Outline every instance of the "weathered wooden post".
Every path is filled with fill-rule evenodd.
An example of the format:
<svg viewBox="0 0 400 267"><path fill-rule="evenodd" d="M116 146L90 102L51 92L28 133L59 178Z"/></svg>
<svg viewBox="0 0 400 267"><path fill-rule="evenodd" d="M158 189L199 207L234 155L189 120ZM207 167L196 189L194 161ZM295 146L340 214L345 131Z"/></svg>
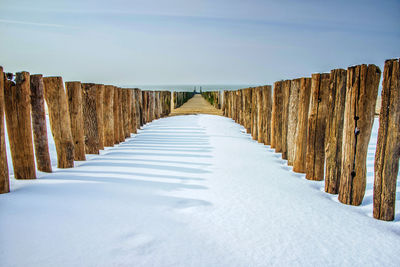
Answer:
<svg viewBox="0 0 400 267"><path fill-rule="evenodd" d="M74 82L65 82L68 101L68 106L70 118L71 126L71 132L73 140L74 148L74 160L81 161L86 160L85 151L85 142L84 125L83 118L82 95L82 91L81 82L76 81Z"/></svg>
<svg viewBox="0 0 400 267"><path fill-rule="evenodd" d="M12 80L5 79L4 98L5 109L7 128L14 171L14 177L17 179L36 179L36 174L32 138L31 119L31 115L30 111L31 107L30 102L30 76L28 72L20 72L16 74L15 84Z"/></svg>
<svg viewBox="0 0 400 267"><path fill-rule="evenodd" d="M97 88L96 84L90 83L82 83L83 95L83 113L84 121L85 143L85 150L87 154L99 154L99 130L98 125L97 106L96 102L97 94Z"/></svg>
<svg viewBox="0 0 400 267"><path fill-rule="evenodd" d="M327 110L329 91L330 74L326 73L321 74L312 74L311 95L311 100L309 112L308 123L307 153L306 156L306 179L311 180L323 180L324 176L325 148L325 136L326 124Z"/></svg>
<svg viewBox="0 0 400 267"><path fill-rule="evenodd" d="M119 91L117 87L113 86L114 90L113 110L113 117L114 135L114 144L119 144L120 142L120 131L119 131L121 120L120 121L119 110L120 106L119 97Z"/></svg>
<svg viewBox="0 0 400 267"><path fill-rule="evenodd" d="M257 93L259 89L257 86L256 88L252 88L252 100L251 115L252 119L251 128L251 132L253 140L258 140L258 124L257 126L258 118L258 112Z"/></svg>
<svg viewBox="0 0 400 267"><path fill-rule="evenodd" d="M245 96L246 94L244 101L245 99L244 105L245 103L245 127L247 131L247 133L251 133L252 123L252 90L251 88L247 88L246 90L245 88Z"/></svg>
<svg viewBox="0 0 400 267"><path fill-rule="evenodd" d="M9 175L7 159L5 141L5 135L4 112L4 86L5 76L3 71L3 67L0 66L0 194L10 192L9 181Z"/></svg>
<svg viewBox="0 0 400 267"><path fill-rule="evenodd" d="M106 85L104 89L103 108L103 117L104 139L104 146L112 147L113 146L115 142L114 135L114 114L113 110L114 98L114 93L115 91L113 86L111 85Z"/></svg>
<svg viewBox="0 0 400 267"><path fill-rule="evenodd" d="M370 138L373 121L381 71L376 65L358 65L347 69L347 80L346 99L344 120L342 156L342 163L341 176L339 188L339 201L345 204L360 205L364 197L366 182L366 161L368 145Z"/></svg>
<svg viewBox="0 0 400 267"><path fill-rule="evenodd" d="M264 107L263 98L263 87L258 87L257 94L257 128L258 134L257 132L258 142L260 143L264 143L264 137L265 139L264 132L264 118L263 105Z"/></svg>
<svg viewBox="0 0 400 267"><path fill-rule="evenodd" d="M311 90L311 78L301 78L299 95L298 114L297 125L296 130L295 149L293 167L294 172L302 173L306 173L306 155L307 147L308 125L308 118L310 102Z"/></svg>
<svg viewBox="0 0 400 267"><path fill-rule="evenodd" d="M31 111L32 125L34 140L35 155L36 159L37 169L44 172L52 172L49 150L47 132L46 119L44 99L44 90L43 79L42 75L30 75L30 89Z"/></svg>
<svg viewBox="0 0 400 267"><path fill-rule="evenodd" d="M342 147L344 114L346 94L346 82L347 72L343 69L336 69L331 71L330 78L330 87L328 99L327 119L326 123L325 152L326 156L325 179L325 192L332 194L337 194L339 189L339 184L341 173Z"/></svg>
<svg viewBox="0 0 400 267"><path fill-rule="evenodd" d="M267 85L263 86L262 100L263 108L262 107L263 113L263 134L264 136L263 141L265 145L270 145L271 143L271 121L272 101L272 88L270 85Z"/></svg>
<svg viewBox="0 0 400 267"><path fill-rule="evenodd" d="M379 117L379 123L378 140L375 158L375 168L373 214L374 218L389 221L394 220L395 214L396 186L398 170L399 170L400 144L400 63L398 59L394 59L385 61L382 90L382 100L381 111Z"/></svg>
<svg viewBox="0 0 400 267"><path fill-rule="evenodd" d="M284 80L282 84L283 101L282 110L282 159L288 159L287 156L288 151L287 142L288 127L289 113L289 104L291 88L291 80Z"/></svg>
<svg viewBox="0 0 400 267"><path fill-rule="evenodd" d="M131 118L130 127L131 133L137 133L137 122L136 105L135 94L133 89L130 89L128 92L129 97L130 101L130 108Z"/></svg>
<svg viewBox="0 0 400 267"><path fill-rule="evenodd" d="M276 153L282 152L282 129L283 119L282 115L283 111L283 96L284 98L283 91L283 81L278 81L274 83L274 96L273 117L272 125L273 129L273 138L271 146L274 145L275 151Z"/></svg>
<svg viewBox="0 0 400 267"><path fill-rule="evenodd" d="M295 147L295 143L297 130L298 112L299 100L301 83L301 79L295 79L291 81L290 90L290 94L288 106L288 117L287 136L286 141L287 139L287 158L289 166L293 166L294 162L295 152L296 154Z"/></svg>
<svg viewBox="0 0 400 267"><path fill-rule="evenodd" d="M130 115L129 102L128 98L129 98L127 89L122 89L122 99L121 97L122 105L122 110L123 126L123 136L126 138L130 137Z"/></svg>
<svg viewBox="0 0 400 267"><path fill-rule="evenodd" d="M104 150L104 127L103 120L104 122L103 116L103 112L104 92L104 88L105 88L103 84L96 84L96 110L98 126L99 145L99 149Z"/></svg>
<svg viewBox="0 0 400 267"><path fill-rule="evenodd" d="M119 93L118 94L118 104L119 102L118 110L120 122L118 125L119 127L119 142L124 142L125 140L125 133L124 129L125 125L124 121L123 108L124 104L123 97L123 90L122 88L118 88Z"/></svg>
<svg viewBox="0 0 400 267"><path fill-rule="evenodd" d="M44 94L48 109L48 111L52 133L55 143L57 154L58 168L70 168L74 167L74 146L71 131L71 126L70 117L68 116L69 112L66 94L64 88L62 77L43 77L44 87Z"/></svg>

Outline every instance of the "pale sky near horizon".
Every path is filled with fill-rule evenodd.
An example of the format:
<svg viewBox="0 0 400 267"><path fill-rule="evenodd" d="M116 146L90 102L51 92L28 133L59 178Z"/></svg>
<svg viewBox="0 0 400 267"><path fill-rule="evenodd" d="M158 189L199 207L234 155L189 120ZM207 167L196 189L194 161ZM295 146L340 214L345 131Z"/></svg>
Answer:
<svg viewBox="0 0 400 267"><path fill-rule="evenodd" d="M153 84L271 84L277 80L309 76L313 73L330 71L335 68L345 68L357 64L375 64L382 67L385 59L400 58L400 1L353 0L323 1L310 0L304 1L284 0L280 1L242 0L213 0L194 1L174 0L164 1L138 0L92 1L18 0L8 1L0 0L0 63L7 72L27 71L34 73L63 76L64 80L75 80L118 85Z"/></svg>

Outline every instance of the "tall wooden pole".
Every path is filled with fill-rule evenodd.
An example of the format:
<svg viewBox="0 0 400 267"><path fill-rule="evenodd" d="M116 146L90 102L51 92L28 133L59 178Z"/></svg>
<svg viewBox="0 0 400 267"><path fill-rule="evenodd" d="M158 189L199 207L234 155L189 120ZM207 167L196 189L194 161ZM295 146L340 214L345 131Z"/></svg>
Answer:
<svg viewBox="0 0 400 267"><path fill-rule="evenodd" d="M385 61L382 91L382 106L379 118L378 140L375 158L375 171L373 213L374 218L389 221L394 220L395 212L396 188L397 176L399 169L400 145L400 60L395 59Z"/></svg>
<svg viewBox="0 0 400 267"><path fill-rule="evenodd" d="M130 110L131 114L131 124L130 122L131 133L137 133L137 120L136 107L136 103L135 94L133 89L132 89L130 90L129 91L129 95L131 106Z"/></svg>
<svg viewBox="0 0 400 267"><path fill-rule="evenodd" d="M84 121L85 143L85 149L87 154L99 154L99 130L98 125L97 106L96 102L97 94L97 88L96 84L92 83L82 83L83 95L83 111Z"/></svg>
<svg viewBox="0 0 400 267"><path fill-rule="evenodd" d="M0 66L0 194L4 193L8 193L10 191L9 182L9 175L7 159L5 141L5 135L4 112L4 84L5 76L3 71L3 67Z"/></svg>
<svg viewBox="0 0 400 267"><path fill-rule="evenodd" d="M85 142L84 125L83 118L82 95L82 91L81 82L77 81L73 82L65 82L68 101L68 106L70 118L71 126L71 130L74 146L74 159L77 161L82 161L86 160L85 151Z"/></svg>
<svg viewBox="0 0 400 267"><path fill-rule="evenodd" d="M264 107L263 100L263 87L258 87L257 94L257 115L258 113L257 120L257 131L258 131L257 135L258 139L257 139L259 143L264 143L264 137L265 139L264 132L264 118L263 105Z"/></svg>
<svg viewBox="0 0 400 267"><path fill-rule="evenodd" d="M301 79L295 79L291 81L290 90L290 94L288 108L288 119L287 136L286 141L287 139L287 157L289 166L293 166L294 162L295 152L296 154L295 147L295 143L297 131L298 113L300 91L301 83Z"/></svg>
<svg viewBox="0 0 400 267"><path fill-rule="evenodd" d="M373 65L358 65L347 69L347 80L346 99L344 121L342 154L343 152L342 163L341 176L339 188L339 201L346 204L356 205L360 205L364 197L366 182L366 162L368 145L370 138L373 122L381 72L377 66Z"/></svg>
<svg viewBox="0 0 400 267"><path fill-rule="evenodd" d="M330 80L330 86L328 102L327 116L325 154L326 152L325 182L325 192L332 194L337 194L339 189L339 184L341 173L342 147L344 114L346 94L346 82L347 72L343 69L336 69L331 71Z"/></svg>
<svg viewBox="0 0 400 267"><path fill-rule="evenodd" d="M113 110L113 117L114 135L113 133L114 139L114 144L119 144L120 142L120 131L119 131L121 120L120 121L119 110L120 106L119 99L119 91L117 87L113 86L114 90Z"/></svg>
<svg viewBox="0 0 400 267"><path fill-rule="evenodd" d="M104 150L104 125L103 120L104 122L103 116L103 112L104 92L104 88L105 88L103 84L96 84L96 110L98 126L99 145L99 149Z"/></svg>
<svg viewBox="0 0 400 267"><path fill-rule="evenodd" d="M20 72L16 74L15 83L7 79L5 80L4 99L7 128L14 171L14 177L17 179L36 179L36 174L32 138L31 120L30 111L31 107L30 102L30 76L28 72Z"/></svg>
<svg viewBox="0 0 400 267"><path fill-rule="evenodd" d="M308 125L308 118L310 101L311 89L311 78L301 78L300 85L299 99L298 110L298 117L296 130L295 149L293 167L294 172L302 173L306 173L306 153L307 147Z"/></svg>
<svg viewBox="0 0 400 267"><path fill-rule="evenodd" d="M114 145L114 114L113 110L114 96L114 87L111 85L105 85L104 91L103 106L103 117L104 139L104 146L111 147Z"/></svg>
<svg viewBox="0 0 400 267"><path fill-rule="evenodd" d="M272 89L270 85L265 85L267 86L263 86L263 91L262 95L263 101L263 116L264 132L263 130L264 138L264 144L267 145L271 145L271 121L272 101Z"/></svg>
<svg viewBox="0 0 400 267"><path fill-rule="evenodd" d="M34 143L36 162L38 170L44 172L52 172L49 150L48 142L47 129L45 109L44 98L44 88L43 79L42 75L30 75L30 90L31 110L32 126L34 139Z"/></svg>
<svg viewBox="0 0 400 267"><path fill-rule="evenodd" d="M119 126L119 142L123 142L125 141L124 122L123 108L124 104L123 97L123 90L122 88L118 88L119 93L118 94L118 100L119 104L118 109L120 121Z"/></svg>
<svg viewBox="0 0 400 267"><path fill-rule="evenodd" d="M130 119L129 102L128 97L129 99L128 93L128 89L122 89L122 110L123 126L123 134L125 138L131 137L130 136Z"/></svg>
<svg viewBox="0 0 400 267"><path fill-rule="evenodd" d="M58 168L70 168L74 167L74 146L72 137L70 117L68 116L69 112L66 94L64 88L62 77L43 77L44 87L44 94L48 109L50 124L55 143L57 154Z"/></svg>
<svg viewBox="0 0 400 267"><path fill-rule="evenodd" d="M283 107L283 97L284 99L282 84L283 86L283 81L278 81L274 83L274 94L273 119L272 123L273 131L273 143L275 150L275 152L282 152L282 129L283 119L282 115Z"/></svg>
<svg viewBox="0 0 400 267"><path fill-rule="evenodd" d="M282 86L283 99L282 112L282 159L288 159L287 156L288 151L287 142L288 127L289 113L289 103L291 88L291 80L284 80Z"/></svg>
<svg viewBox="0 0 400 267"><path fill-rule="evenodd" d="M323 180L324 176L325 148L325 137L326 121L328 98L329 92L330 74L325 73L323 74L312 74L311 99L308 121L308 130L306 162L306 179L311 180Z"/></svg>

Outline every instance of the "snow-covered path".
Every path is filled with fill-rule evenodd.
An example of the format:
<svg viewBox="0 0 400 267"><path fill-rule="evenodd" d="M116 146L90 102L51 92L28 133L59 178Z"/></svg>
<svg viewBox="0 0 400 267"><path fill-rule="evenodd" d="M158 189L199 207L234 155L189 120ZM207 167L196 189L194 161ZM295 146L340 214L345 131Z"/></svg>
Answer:
<svg viewBox="0 0 400 267"><path fill-rule="evenodd" d="M12 193L0 195L0 266L271 266L400 266L400 225L398 211L395 222L382 222L371 218L372 208L372 183L368 183L365 201L360 208L339 204L336 197L323 192L323 182L306 181L303 175L292 173L280 156L267 147L252 140L242 127L227 118L209 115L191 115L165 118L153 122L122 144L113 148L109 148L73 169L58 169L52 174L42 174L37 181L11 181ZM374 149L372 145L369 157L369 182L371 177Z"/></svg>

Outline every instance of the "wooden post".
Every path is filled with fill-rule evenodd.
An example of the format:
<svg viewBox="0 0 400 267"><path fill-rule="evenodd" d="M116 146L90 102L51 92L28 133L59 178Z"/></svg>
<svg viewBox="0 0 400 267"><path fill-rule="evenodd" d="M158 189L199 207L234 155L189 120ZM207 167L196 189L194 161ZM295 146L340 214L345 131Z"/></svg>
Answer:
<svg viewBox="0 0 400 267"><path fill-rule="evenodd" d="M119 144L120 142L120 131L119 131L121 120L120 122L119 111L119 104L120 106L119 99L119 91L117 87L113 86L114 90L113 112L113 117L114 135L114 144Z"/></svg>
<svg viewBox="0 0 400 267"><path fill-rule="evenodd" d="M297 129L299 99L300 93L301 79L295 79L291 81L290 90L290 94L288 108L288 114L287 139L286 137L287 143L287 154L288 166L293 166L294 162L295 153L295 144Z"/></svg>
<svg viewBox="0 0 400 267"><path fill-rule="evenodd" d="M298 116L296 130L295 149L293 167L294 172L302 173L306 173L306 155L307 147L308 125L308 118L310 102L311 90L311 78L301 78L300 85L299 97L298 112Z"/></svg>
<svg viewBox="0 0 400 267"><path fill-rule="evenodd" d="M113 110L114 98L114 87L111 85L106 85L104 89L103 108L103 117L104 139L104 146L111 147L113 146L115 141L114 136L114 114Z"/></svg>
<svg viewBox="0 0 400 267"><path fill-rule="evenodd" d="M126 89L121 89L122 91L122 110L123 126L123 134L124 138L126 138L130 137L130 116L128 96L128 90Z"/></svg>
<svg viewBox="0 0 400 267"><path fill-rule="evenodd" d="M96 84L96 110L98 126L99 145L99 149L104 150L104 127L103 120L104 122L103 116L103 112L104 92L104 88L105 88L103 84Z"/></svg>
<svg viewBox="0 0 400 267"><path fill-rule="evenodd" d="M58 168L70 168L74 167L74 145L71 132L71 126L70 117L68 116L69 112L66 94L64 88L64 84L61 77L43 77L44 87L44 95L47 103L48 111L52 133L55 143L57 154Z"/></svg>
<svg viewBox="0 0 400 267"><path fill-rule="evenodd" d="M258 140L258 124L257 126L258 119L258 115L257 110L258 112L257 93L259 88L258 87L256 88L252 88L252 102L251 113L252 119L251 128L252 126L251 132L253 140Z"/></svg>
<svg viewBox="0 0 400 267"><path fill-rule="evenodd" d="M247 133L251 133L252 127L252 90L251 88L247 88L245 92L246 93L245 102L246 107L245 108L246 112L245 117L246 126L245 127L247 131Z"/></svg>
<svg viewBox="0 0 400 267"><path fill-rule="evenodd" d="M343 69L336 69L331 71L330 78L330 87L328 101L327 118L325 144L326 161L325 174L325 192L332 194L337 194L339 189L339 184L341 173L342 147L344 114L346 94L346 80L347 72Z"/></svg>
<svg viewBox="0 0 400 267"><path fill-rule="evenodd" d="M374 191L373 214L374 218L389 221L394 220L395 214L396 186L398 170L399 170L400 144L400 63L398 59L394 59L385 61L382 89L382 106L379 118L378 140L375 158L375 172Z"/></svg>
<svg viewBox="0 0 400 267"><path fill-rule="evenodd" d="M346 101L345 108L343 133L342 160L341 178L339 183L339 201L345 204L360 205L364 197L366 182L366 161L368 145L370 138L373 121L381 71L376 65L359 65L348 68L347 73Z"/></svg>
<svg viewBox="0 0 400 267"><path fill-rule="evenodd" d="M15 83L5 78L4 99L7 128L14 171L14 177L17 179L36 179L36 174L32 138L31 119L31 115L30 111L31 107L30 102L30 76L28 72L20 72L16 74Z"/></svg>
<svg viewBox="0 0 400 267"><path fill-rule="evenodd" d="M142 121L142 125L144 125L148 122L147 117L148 119L148 91L142 91L142 116L143 120ZM174 92L175 96L175 102L176 100L175 107L176 109L177 107L177 100L178 96L176 92Z"/></svg>
<svg viewBox="0 0 400 267"><path fill-rule="evenodd" d="M118 94L118 98L119 98L118 102L119 104L118 109L120 121L119 126L119 140L120 142L124 142L125 140L125 134L124 127L125 127L123 111L124 104L123 95L123 90L122 88L118 88L119 93Z"/></svg>
<svg viewBox="0 0 400 267"><path fill-rule="evenodd" d="M97 106L96 102L97 94L97 88L96 84L90 83L82 83L83 95L83 111L84 121L85 143L85 149L87 154L99 154L99 130L98 125Z"/></svg>
<svg viewBox="0 0 400 267"><path fill-rule="evenodd" d="M270 145L271 143L271 121L272 101L272 87L269 85L265 85L264 87L263 85L262 101L263 109L262 107L263 115L263 129L264 141L263 141L265 145Z"/></svg>
<svg viewBox="0 0 400 267"><path fill-rule="evenodd" d="M279 81L274 83L274 100L273 113L274 111L272 124L273 130L273 139L275 151L276 153L282 152L282 127L283 121L282 123L283 116L282 118L283 106L283 81Z"/></svg>
<svg viewBox="0 0 400 267"><path fill-rule="evenodd" d="M325 148L325 134L326 124L327 108L329 92L330 74L325 73L323 74L312 74L311 95L311 100L309 112L308 123L307 153L306 156L306 179L311 180L323 180L324 176Z"/></svg>
<svg viewBox="0 0 400 267"><path fill-rule="evenodd" d="M288 159L287 156L288 151L287 142L288 126L289 114L289 103L291 87L291 80L284 80L282 86L283 99L282 112L282 159Z"/></svg>
<svg viewBox="0 0 400 267"><path fill-rule="evenodd" d="M258 142L260 143L264 143L264 137L265 139L264 132L264 118L263 105L264 107L263 98L263 87L258 87L257 90L257 126L258 134L257 132Z"/></svg>
<svg viewBox="0 0 400 267"><path fill-rule="evenodd" d="M82 96L82 91L81 82L76 81L76 82L65 82L68 100L68 106L70 118L71 126L71 132L73 140L74 148L74 160L78 161L82 161L86 160L85 151L85 145L84 124L83 119Z"/></svg>
<svg viewBox="0 0 400 267"><path fill-rule="evenodd" d="M137 122L136 105L135 94L133 89L131 89L127 92L129 92L130 110L131 115L130 128L131 133L137 133Z"/></svg>
<svg viewBox="0 0 400 267"><path fill-rule="evenodd" d="M0 66L0 194L10 192L9 181L9 175L7 159L5 141L5 135L4 112L4 86L5 76L3 71L3 67Z"/></svg>
<svg viewBox="0 0 400 267"><path fill-rule="evenodd" d="M38 170L44 172L52 172L49 150L47 132L46 119L44 99L44 90L43 79L42 75L30 75L30 90L31 110L32 126L34 139L34 143L36 162Z"/></svg>

